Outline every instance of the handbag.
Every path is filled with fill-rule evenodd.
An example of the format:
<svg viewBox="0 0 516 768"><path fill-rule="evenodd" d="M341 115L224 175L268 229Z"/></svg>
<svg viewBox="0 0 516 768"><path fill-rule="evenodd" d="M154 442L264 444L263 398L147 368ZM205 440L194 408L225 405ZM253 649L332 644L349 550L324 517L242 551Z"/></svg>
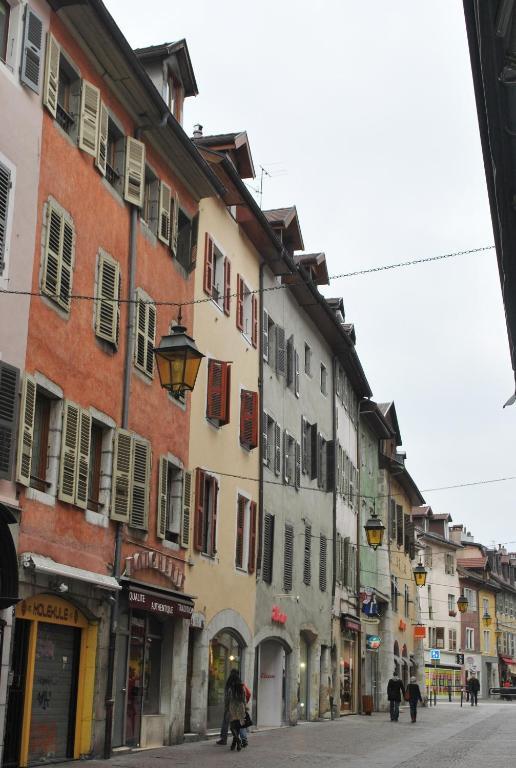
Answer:
<svg viewBox="0 0 516 768"><path fill-rule="evenodd" d="M253 725L253 722L250 715L249 711L246 709L245 713L244 726L246 728L248 728Z"/></svg>
<svg viewBox="0 0 516 768"><path fill-rule="evenodd" d="M410 702L410 694L408 690L404 692L404 700L408 702L409 700Z"/></svg>

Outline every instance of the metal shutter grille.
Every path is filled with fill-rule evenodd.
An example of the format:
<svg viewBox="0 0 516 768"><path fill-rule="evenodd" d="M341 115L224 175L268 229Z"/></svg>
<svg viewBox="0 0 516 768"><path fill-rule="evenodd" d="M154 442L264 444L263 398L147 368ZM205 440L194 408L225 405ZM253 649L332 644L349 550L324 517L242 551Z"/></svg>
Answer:
<svg viewBox="0 0 516 768"><path fill-rule="evenodd" d="M294 530L292 525L286 523L285 528L284 555L284 591L287 592L292 590L293 576L293 566L294 544Z"/></svg>
<svg viewBox="0 0 516 768"><path fill-rule="evenodd" d="M311 525L305 525L304 542L303 576L303 582L307 585L311 585Z"/></svg>
<svg viewBox="0 0 516 768"><path fill-rule="evenodd" d="M262 575L263 582L270 584L272 582L273 564L274 534L274 516L267 512L264 517L263 540L263 552Z"/></svg>
<svg viewBox="0 0 516 768"><path fill-rule="evenodd" d="M320 551L319 574L319 585L322 592L326 591L327 585L327 540L326 536L322 535L320 537Z"/></svg>

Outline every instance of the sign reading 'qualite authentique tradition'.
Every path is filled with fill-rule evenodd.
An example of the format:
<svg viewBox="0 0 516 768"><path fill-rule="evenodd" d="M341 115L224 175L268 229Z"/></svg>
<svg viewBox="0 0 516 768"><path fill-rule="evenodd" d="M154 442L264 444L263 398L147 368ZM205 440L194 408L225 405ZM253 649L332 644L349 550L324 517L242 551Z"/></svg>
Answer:
<svg viewBox="0 0 516 768"><path fill-rule="evenodd" d="M158 596L136 590L129 590L129 603L131 607L147 611L158 614L164 617L168 616L189 619L193 612L193 606L185 604L163 596Z"/></svg>

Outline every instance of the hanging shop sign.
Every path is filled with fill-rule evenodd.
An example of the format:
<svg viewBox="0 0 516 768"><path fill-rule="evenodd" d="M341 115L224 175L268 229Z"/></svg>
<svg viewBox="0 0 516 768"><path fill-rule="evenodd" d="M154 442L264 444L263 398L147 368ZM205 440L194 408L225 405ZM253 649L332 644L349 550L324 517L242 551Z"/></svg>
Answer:
<svg viewBox="0 0 516 768"><path fill-rule="evenodd" d="M349 630L353 632L361 632L361 626L360 619L346 614L341 617L341 623L344 629Z"/></svg>
<svg viewBox="0 0 516 768"><path fill-rule="evenodd" d="M282 625L286 624L287 618L287 614L281 611L280 607L276 605L272 605L271 621Z"/></svg>
<svg viewBox="0 0 516 768"><path fill-rule="evenodd" d="M205 623L205 617L203 613L199 612L193 612L191 616L190 622L190 626L197 629L204 629Z"/></svg>
<svg viewBox="0 0 516 768"><path fill-rule="evenodd" d="M381 642L381 638L377 635L366 635L366 648L370 650L376 650L380 648Z"/></svg>
<svg viewBox="0 0 516 768"><path fill-rule="evenodd" d="M177 617L187 619L191 619L193 611L193 605L187 604L174 599L170 597L166 597L152 592L145 592L135 589L129 589L129 604L132 608L146 611L160 615L164 617Z"/></svg>
<svg viewBox="0 0 516 768"><path fill-rule="evenodd" d="M155 570L165 577L178 589L182 589L184 581L184 571L178 564L177 560L169 556L154 550L138 551L125 558L125 576L130 577L135 573L142 570Z"/></svg>
<svg viewBox="0 0 516 768"><path fill-rule="evenodd" d="M424 639L426 636L426 627L421 625L418 625L414 627L414 638L417 639Z"/></svg>
<svg viewBox="0 0 516 768"><path fill-rule="evenodd" d="M406 630L407 626L406 622L405 622L401 619L400 618L399 626L399 630L403 632Z"/></svg>

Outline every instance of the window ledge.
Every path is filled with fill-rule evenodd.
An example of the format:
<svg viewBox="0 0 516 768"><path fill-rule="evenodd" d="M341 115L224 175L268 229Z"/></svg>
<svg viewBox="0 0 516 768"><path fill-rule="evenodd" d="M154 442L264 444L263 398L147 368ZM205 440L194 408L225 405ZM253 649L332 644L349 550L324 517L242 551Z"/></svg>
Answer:
<svg viewBox="0 0 516 768"><path fill-rule="evenodd" d="M25 495L26 499L37 501L45 505L54 507L56 502L56 497L49 493L43 492L29 486L26 490Z"/></svg>
<svg viewBox="0 0 516 768"><path fill-rule="evenodd" d="M98 527L107 528L109 527L109 518L102 513L95 512L86 508L85 513L85 518L86 522Z"/></svg>
<svg viewBox="0 0 516 768"><path fill-rule="evenodd" d="M219 312L223 315L225 314L224 311L223 306L220 305L213 297L210 297L210 304L216 307Z"/></svg>
<svg viewBox="0 0 516 768"><path fill-rule="evenodd" d="M178 543L170 541L166 539L162 539L161 542L162 546L166 549L168 549L172 551L180 551L181 549L180 545Z"/></svg>

